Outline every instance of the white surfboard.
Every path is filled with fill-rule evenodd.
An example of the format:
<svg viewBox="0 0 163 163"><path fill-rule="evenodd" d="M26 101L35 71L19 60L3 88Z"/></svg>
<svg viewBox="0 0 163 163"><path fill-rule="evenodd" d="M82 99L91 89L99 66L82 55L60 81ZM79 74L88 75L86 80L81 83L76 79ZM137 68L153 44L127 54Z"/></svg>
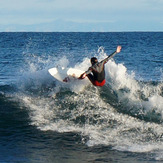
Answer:
<svg viewBox="0 0 163 163"><path fill-rule="evenodd" d="M74 80L77 80L84 71L77 69L71 68L67 68L61 67L59 68L55 67L53 68L52 68L48 70L51 75L56 79L62 82L70 82Z"/></svg>

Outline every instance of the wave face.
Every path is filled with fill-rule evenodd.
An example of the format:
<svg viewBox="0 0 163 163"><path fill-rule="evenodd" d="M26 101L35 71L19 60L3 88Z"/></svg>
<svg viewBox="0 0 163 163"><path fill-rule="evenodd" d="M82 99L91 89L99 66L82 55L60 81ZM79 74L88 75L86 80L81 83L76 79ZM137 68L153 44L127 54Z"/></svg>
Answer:
<svg viewBox="0 0 163 163"><path fill-rule="evenodd" d="M31 75L29 80L22 78L18 84L14 86L16 91L10 95L19 105L28 110L31 125L35 126L42 131L55 131L60 133L71 132L80 134L82 138L82 142L89 146L106 145L118 150L134 152L140 152L163 151L163 108L163 82L154 82L156 83L138 81L134 79L134 74L127 74L127 68L122 64L116 64L114 60L110 60L106 67L107 84L102 88L93 87L88 80L84 81L74 82L67 84L60 83L47 74L47 72L38 71L34 73L36 75ZM85 58L81 64L75 65L75 68L86 68L89 64L89 59ZM103 57L106 57L104 52ZM63 56L63 61L66 59ZM25 74L26 78L29 75Z"/></svg>
<svg viewBox="0 0 163 163"><path fill-rule="evenodd" d="M5 80L0 87L0 92L1 114L7 115L8 112L15 113L16 118L20 118L20 123L25 127L28 123L32 126L43 132L52 131L63 134L64 133L75 133L79 134L81 138L81 142L89 147L95 147L99 145L108 146L112 149L120 151L136 152L140 153L153 152L155 160L163 160L163 101L163 84L162 80L153 81L138 79L134 70L130 72L124 63L118 63L113 59L108 62L105 67L106 73L106 84L104 87L100 88L92 86L89 80L77 81L67 84L63 84L51 77L47 70L54 65L77 68L85 71L90 65L89 57L84 56L81 61L74 64L72 64L71 59L65 55L52 57L52 55L47 55L39 56L32 54L33 59L29 59L31 54L26 56L26 63L21 70L21 75L17 75L14 81L12 80L4 84ZM103 47L99 47L95 55L100 60L104 59L107 55ZM11 117L4 117L5 125L10 125ZM23 121L20 117L20 113L24 119ZM17 129L21 129L19 125Z"/></svg>

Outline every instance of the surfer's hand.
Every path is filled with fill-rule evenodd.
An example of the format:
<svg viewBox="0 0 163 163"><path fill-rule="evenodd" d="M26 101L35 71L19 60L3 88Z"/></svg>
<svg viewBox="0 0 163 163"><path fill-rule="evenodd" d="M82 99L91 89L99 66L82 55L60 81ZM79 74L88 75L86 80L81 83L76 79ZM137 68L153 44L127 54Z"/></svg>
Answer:
<svg viewBox="0 0 163 163"><path fill-rule="evenodd" d="M81 74L82 75L78 78L80 79L84 79L86 77L86 73L85 73Z"/></svg>
<svg viewBox="0 0 163 163"><path fill-rule="evenodd" d="M116 52L119 53L120 52L122 47L121 46L117 46Z"/></svg>

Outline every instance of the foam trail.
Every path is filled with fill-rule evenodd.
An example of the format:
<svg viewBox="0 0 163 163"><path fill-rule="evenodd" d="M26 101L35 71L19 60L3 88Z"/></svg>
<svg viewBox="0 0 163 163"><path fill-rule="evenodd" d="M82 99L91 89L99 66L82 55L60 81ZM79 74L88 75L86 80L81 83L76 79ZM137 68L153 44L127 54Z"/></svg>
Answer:
<svg viewBox="0 0 163 163"><path fill-rule="evenodd" d="M82 93L78 94L67 95L63 93L64 97L61 102L58 94L50 100L46 98L36 98L24 97L23 100L26 105L30 108L31 112L31 116L32 124L37 126L40 129L45 131L50 130L61 132L76 132L81 133L84 142L89 146L93 146L102 144L107 145L112 145L116 149L126 151L142 152L146 152L153 151L157 149L162 149L163 143L160 142L158 138L161 137L163 129L162 125L157 124L153 123L147 123L127 115L122 114L115 111L115 109L108 104L103 101L98 93L98 89L93 91L93 92L89 90ZM144 141L148 136L148 140ZM73 104L73 109L70 108Z"/></svg>
<svg viewBox="0 0 163 163"><path fill-rule="evenodd" d="M44 131L50 130L60 132L75 132L81 135L82 139L82 142L89 146L104 145L108 145L117 150L136 152L156 152L156 159L160 160L162 159L163 141L163 128L162 124L163 120L162 115L163 115L162 92L162 83L155 85L147 84L135 80L134 73L129 74L126 67L122 64L116 64L112 58L106 65L106 76L107 82L103 89L92 86L89 81L82 81L70 84L63 84L50 77L47 71L49 68L54 67L55 64L45 65L43 70L39 70L36 66L31 64L32 69L29 70L25 76L31 77L31 79L26 81L23 85L21 93L17 93L17 97L29 110L29 115L31 120L31 124ZM75 64L74 68L80 69L86 71L90 65L90 61L89 58L84 58L83 62ZM153 122L151 118L151 114L147 114L155 108L156 113L162 114L160 121ZM64 67L71 67L68 58L64 57L55 63L60 63ZM104 59L106 55L103 50L100 50L100 56L97 56L99 60ZM151 120L147 121L144 118L140 119L137 115L138 112L143 113L143 116L146 116ZM115 103L109 98L113 96L117 98ZM26 89L27 86L33 86L33 89ZM104 96L100 95L103 90L106 95ZM127 114L122 113L124 109ZM114 96L114 92L117 94Z"/></svg>

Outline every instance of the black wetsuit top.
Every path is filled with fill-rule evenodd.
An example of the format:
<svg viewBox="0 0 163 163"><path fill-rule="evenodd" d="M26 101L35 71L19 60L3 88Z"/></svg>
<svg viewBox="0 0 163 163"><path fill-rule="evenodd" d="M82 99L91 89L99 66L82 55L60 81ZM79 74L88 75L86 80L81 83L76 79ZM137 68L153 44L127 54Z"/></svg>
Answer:
<svg viewBox="0 0 163 163"><path fill-rule="evenodd" d="M93 65L85 72L87 76L88 75L91 73L93 73L94 79L92 80L95 80L99 82L101 82L105 79L105 75L104 64L108 62L112 57L114 57L115 54L117 54L116 50L115 52L110 55L106 58L100 62L98 62Z"/></svg>

